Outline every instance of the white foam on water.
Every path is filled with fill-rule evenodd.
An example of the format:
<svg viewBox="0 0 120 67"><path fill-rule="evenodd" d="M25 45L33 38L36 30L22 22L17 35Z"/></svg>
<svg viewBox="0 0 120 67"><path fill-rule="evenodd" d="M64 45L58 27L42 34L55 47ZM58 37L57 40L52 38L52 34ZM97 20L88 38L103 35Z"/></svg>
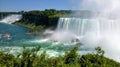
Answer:
<svg viewBox="0 0 120 67"><path fill-rule="evenodd" d="M38 39L30 41L32 43L42 43L49 42L47 38L43 39Z"/></svg>

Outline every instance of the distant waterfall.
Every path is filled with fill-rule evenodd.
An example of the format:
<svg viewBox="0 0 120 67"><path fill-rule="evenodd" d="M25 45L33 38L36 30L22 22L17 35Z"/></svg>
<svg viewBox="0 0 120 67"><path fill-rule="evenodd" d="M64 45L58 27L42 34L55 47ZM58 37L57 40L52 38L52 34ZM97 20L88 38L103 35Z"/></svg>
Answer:
<svg viewBox="0 0 120 67"><path fill-rule="evenodd" d="M93 33L97 35L101 35L107 32L120 32L120 25L119 20L115 20L105 19L88 19L74 18L60 18L58 23L57 30L58 31L66 31L71 32L77 35L78 36L83 36L87 34L88 33Z"/></svg>
<svg viewBox="0 0 120 67"><path fill-rule="evenodd" d="M10 24L16 22L14 21L19 21L22 17L22 15L15 14L11 14L13 15L10 15L1 20L0 21L1 22Z"/></svg>

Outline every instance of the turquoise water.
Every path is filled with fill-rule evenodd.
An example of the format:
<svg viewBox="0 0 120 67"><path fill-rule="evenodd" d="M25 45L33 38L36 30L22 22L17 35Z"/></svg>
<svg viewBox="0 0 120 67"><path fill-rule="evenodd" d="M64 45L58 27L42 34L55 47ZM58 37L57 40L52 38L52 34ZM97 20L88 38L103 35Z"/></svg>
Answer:
<svg viewBox="0 0 120 67"><path fill-rule="evenodd" d="M38 36L32 35L26 34L26 33L29 29L24 27L12 24L10 24L0 23L0 50L6 52L6 53L10 53L16 55L20 53L23 49L23 46L27 46L26 47L31 49L32 48L38 46L38 45L42 47L40 51L38 52L41 53L42 51L46 51L49 56L56 56L64 54L64 52L70 49L74 46L76 45L72 45L75 43L65 43L55 42L51 41L46 38L43 37L45 36L37 35ZM82 53L84 53L89 50L84 49L83 48ZM6 37L6 34L10 36L11 37Z"/></svg>
<svg viewBox="0 0 120 67"><path fill-rule="evenodd" d="M20 44L27 40L32 39L35 37L32 35L27 35L26 33L28 30L28 28L22 27L17 25L11 24L0 23L0 44L1 46L6 45L10 45L8 46L13 45ZM9 37L6 36L9 35Z"/></svg>

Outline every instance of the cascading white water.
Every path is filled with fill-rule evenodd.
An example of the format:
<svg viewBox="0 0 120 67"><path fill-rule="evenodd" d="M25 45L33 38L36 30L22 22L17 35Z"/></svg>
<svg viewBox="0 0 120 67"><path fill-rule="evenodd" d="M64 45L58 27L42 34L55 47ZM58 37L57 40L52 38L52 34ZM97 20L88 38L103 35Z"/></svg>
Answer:
<svg viewBox="0 0 120 67"><path fill-rule="evenodd" d="M60 18L58 24L57 31L66 31L71 32L78 36L84 36L88 33L91 32L97 35L103 35L104 33L111 32L120 32L120 25L119 20L109 19L88 19L74 18Z"/></svg>
<svg viewBox="0 0 120 67"><path fill-rule="evenodd" d="M13 15L10 15L1 20L0 21L1 22L7 23L10 24L16 22L14 21L19 21L22 17L22 15L15 14L11 14Z"/></svg>
<svg viewBox="0 0 120 67"><path fill-rule="evenodd" d="M70 35L68 37L70 36L71 32L72 33L78 37L80 41L84 46L86 48L92 48L92 49L98 46L99 46L104 50L105 50L106 53L105 54L106 56L116 60L120 62L119 55L120 57L120 45L119 47L120 43L120 20L116 19L104 19L106 18L102 19L104 18L100 19L89 19L73 18L60 18L58 23L57 30L58 32L59 30L60 35L58 36L60 37L65 34L60 33L61 31L65 31L69 33L66 35ZM62 39L65 40L67 39L67 38L66 36L66 39ZM69 38L68 39L70 40Z"/></svg>

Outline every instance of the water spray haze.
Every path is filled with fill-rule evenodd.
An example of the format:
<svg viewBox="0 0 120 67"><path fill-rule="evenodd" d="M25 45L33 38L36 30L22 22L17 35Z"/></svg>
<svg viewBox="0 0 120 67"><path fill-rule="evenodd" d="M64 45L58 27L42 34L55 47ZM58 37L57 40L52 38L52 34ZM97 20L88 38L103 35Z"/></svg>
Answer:
<svg viewBox="0 0 120 67"><path fill-rule="evenodd" d="M77 36L70 32L66 31L56 31L48 38L51 38L49 39L53 41L66 42L70 42L76 39L80 39L78 38L77 37Z"/></svg>
<svg viewBox="0 0 120 67"><path fill-rule="evenodd" d="M120 13L119 15L120 9L120 0L113 0L115 1L111 0L82 0L82 3L78 6L83 6L79 9L87 10L96 11L100 12L99 13L97 17L101 17L108 18L114 16L116 18L120 18Z"/></svg>
<svg viewBox="0 0 120 67"><path fill-rule="evenodd" d="M100 46L104 49L106 53L105 54L106 56L116 60L117 61L119 61L120 63L120 56L119 58L120 54L120 19L119 21L120 17L120 0L77 0L76 3L77 5L74 4L74 6L77 6L77 9L82 10L88 10L96 12L98 12L97 16L94 15L92 16L94 19L97 18L96 21L98 18L99 22L95 22L100 24L100 25L96 27L93 28L100 28L96 30L100 30L102 31L99 31L100 33L98 37L96 34L93 33L96 31L92 31L92 33L89 33L85 35L82 41L88 48L88 46L91 47ZM80 15L76 13L75 13L73 14ZM102 30L100 29L104 29ZM75 4L75 1L74 2Z"/></svg>

